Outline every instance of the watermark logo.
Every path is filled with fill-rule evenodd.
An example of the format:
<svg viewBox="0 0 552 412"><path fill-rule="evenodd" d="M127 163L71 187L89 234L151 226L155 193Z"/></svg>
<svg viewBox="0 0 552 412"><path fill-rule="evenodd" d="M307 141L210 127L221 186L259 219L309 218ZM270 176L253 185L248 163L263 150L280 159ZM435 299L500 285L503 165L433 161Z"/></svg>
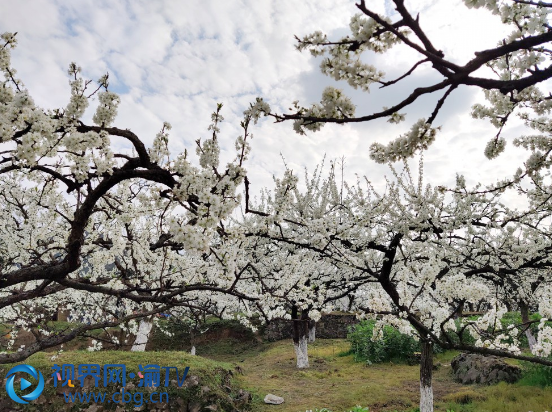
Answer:
<svg viewBox="0 0 552 412"><path fill-rule="evenodd" d="M44 388L44 379L42 373L38 371L31 365L23 364L14 367L7 373L6 390L11 399L20 404L28 404L27 401L31 401L39 397ZM19 396L15 393L14 387L15 373L23 372L28 374L34 378L34 379L39 381L37 388L30 393L25 395ZM21 390L25 390L32 385L27 379L21 377L20 386Z"/></svg>
<svg viewBox="0 0 552 412"><path fill-rule="evenodd" d="M137 373L132 372L128 373L130 380L139 377L138 384L132 387L150 389L146 392L139 391L131 393L127 391L127 371L125 364L107 364L102 366L98 364L64 364L60 365L54 364L52 368L53 387L67 387L69 390L62 392L66 403L73 403L77 402L86 403L94 402L99 403L121 403L125 404L133 402L135 407L139 408L144 403L169 403L169 396L168 392L157 392L163 383L166 388L173 381L181 389L190 367L185 367L181 376L176 366L161 367L156 364L138 365ZM43 392L45 385L43 374L30 365L24 364L13 367L6 376L6 391L10 398L17 403L26 404L38 398ZM15 373L26 373L32 377L38 382L37 386L32 392L25 395L17 395L14 389L15 379ZM90 391L91 383L97 389L102 383L105 388L119 387L121 389L113 393L102 391ZM35 384L22 377L19 383L21 392ZM175 380L170 380L170 375L172 375ZM80 392L76 386L80 386Z"/></svg>

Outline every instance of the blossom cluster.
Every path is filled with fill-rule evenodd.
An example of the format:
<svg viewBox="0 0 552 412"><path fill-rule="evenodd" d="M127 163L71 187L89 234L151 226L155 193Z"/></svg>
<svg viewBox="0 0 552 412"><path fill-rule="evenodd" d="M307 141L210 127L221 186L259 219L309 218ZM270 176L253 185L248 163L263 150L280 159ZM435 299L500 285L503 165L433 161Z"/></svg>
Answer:
<svg viewBox="0 0 552 412"><path fill-rule="evenodd" d="M411 128L409 132L401 136L386 146L380 143L373 143L370 147L370 157L378 163L386 163L390 161L395 161L411 157L417 152L426 149L435 139L437 129L428 124L425 119L419 119Z"/></svg>
<svg viewBox="0 0 552 412"><path fill-rule="evenodd" d="M355 106L347 96L341 90L328 86L323 90L322 99L319 104L314 104L309 108L305 108L299 107L298 102L293 102L298 113L305 117L324 118L345 119L354 116L355 110ZM315 131L319 130L323 126L323 122L312 121L301 118L295 121L293 126L295 131L300 134L305 134L305 130Z"/></svg>
<svg viewBox="0 0 552 412"><path fill-rule="evenodd" d="M242 126L244 133L236 140L236 158L224 168L220 167L218 138L222 104L213 112L210 138L198 143L196 160L189 157L188 151L175 155L169 152L169 123L165 123L149 148L131 130L114 127L120 97L109 90L108 75L101 77L97 89L91 89L93 82L83 79L81 67L72 62L68 69L70 92L69 102L64 108L45 110L37 106L10 66L10 52L17 42L14 34L4 33L0 45L0 67L6 80L0 84L0 144L4 146L3 165L0 175L0 323L12 326L11 341L13 345L19 330L32 330L40 343L21 351L35 350L65 336L48 327L48 320L63 310L73 323L66 335L83 333L82 325L101 327L106 323L120 324L129 333L138 333L131 318L151 315L171 302L172 310L182 316L190 316L191 307L217 313L236 313L243 309L241 302L221 295L237 293L236 279L243 262L233 258L237 253L231 247L222 243L221 222L228 219L241 200L238 189L245 176L244 162L248 155L249 122L269 113L270 107L258 99L245 114ZM95 125L85 125L83 118L94 98L98 102L92 118ZM133 150L119 150L112 145L113 137L127 139ZM58 282L44 282L44 273L54 273ZM116 345L129 343L111 339ZM90 349L100 350L99 342ZM238 235L229 238L239 242Z"/></svg>

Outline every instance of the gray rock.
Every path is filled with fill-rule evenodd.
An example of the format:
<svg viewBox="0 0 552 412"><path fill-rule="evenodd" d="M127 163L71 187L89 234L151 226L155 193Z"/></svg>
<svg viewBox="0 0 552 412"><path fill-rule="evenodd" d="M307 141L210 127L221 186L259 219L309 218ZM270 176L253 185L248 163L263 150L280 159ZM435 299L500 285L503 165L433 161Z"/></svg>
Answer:
<svg viewBox="0 0 552 412"><path fill-rule="evenodd" d="M267 394L264 399L264 402L268 404L273 404L278 405L283 403L284 402L284 398L271 394Z"/></svg>
<svg viewBox="0 0 552 412"><path fill-rule="evenodd" d="M451 362L452 370L455 380L464 384L471 384L476 383L489 385L504 381L508 383L515 383L521 376L521 369L516 366L509 365L499 358L495 356L486 356L478 354L469 354L463 353L455 357Z"/></svg>

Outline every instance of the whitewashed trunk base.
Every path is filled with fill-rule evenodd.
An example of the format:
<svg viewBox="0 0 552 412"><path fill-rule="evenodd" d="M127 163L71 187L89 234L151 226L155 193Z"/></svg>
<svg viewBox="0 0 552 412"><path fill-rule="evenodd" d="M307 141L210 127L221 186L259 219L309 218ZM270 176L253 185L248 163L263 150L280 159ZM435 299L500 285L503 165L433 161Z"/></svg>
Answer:
<svg viewBox="0 0 552 412"><path fill-rule="evenodd" d="M310 344L311 343L315 342L316 336L316 325L313 321L313 324L311 328L309 330L309 336L308 340Z"/></svg>
<svg viewBox="0 0 552 412"><path fill-rule="evenodd" d="M433 390L432 386L427 387L427 386L420 385L420 412L433 412Z"/></svg>
<svg viewBox="0 0 552 412"><path fill-rule="evenodd" d="M420 366L420 412L433 412L433 389L432 384L433 362L433 344L428 341L422 342Z"/></svg>
<svg viewBox="0 0 552 412"><path fill-rule="evenodd" d="M152 322L144 320L141 320L139 326L138 332L134 343L130 351L145 351L148 340L152 327Z"/></svg>
<svg viewBox="0 0 552 412"><path fill-rule="evenodd" d="M294 343L294 347L296 356L297 364L297 368L309 368L308 353L308 340L306 336L300 337L299 343Z"/></svg>
<svg viewBox="0 0 552 412"><path fill-rule="evenodd" d="M195 356L196 354L196 350L195 346L192 346L190 353L190 354Z"/></svg>

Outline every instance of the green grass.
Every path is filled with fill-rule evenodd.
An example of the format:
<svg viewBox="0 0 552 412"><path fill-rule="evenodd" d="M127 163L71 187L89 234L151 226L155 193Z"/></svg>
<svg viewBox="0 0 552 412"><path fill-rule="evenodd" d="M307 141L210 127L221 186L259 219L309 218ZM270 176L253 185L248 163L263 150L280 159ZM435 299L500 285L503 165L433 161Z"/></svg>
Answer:
<svg viewBox="0 0 552 412"><path fill-rule="evenodd" d="M499 383L499 384L487 387L475 387L471 390L466 390L467 398L470 402L466 403L461 400L459 401L446 403L447 407L455 412L525 412L529 411L542 412L551 410L552 400L552 390L535 387L524 386L520 384L513 384Z"/></svg>
<svg viewBox="0 0 552 412"><path fill-rule="evenodd" d="M243 386L251 390L255 396L253 410L261 412L268 411L294 412L326 407L334 411L348 410L355 405L369 406L371 411L382 411L407 410L417 407L419 386L418 381L419 371L417 366L386 363L368 366L354 361L352 356L341 355L348 349L348 343L344 340L318 340L309 347L309 359L311 368L307 370L298 370L295 366L295 360L291 341L282 341L274 343L258 345L250 354L244 354L239 364L245 373L239 379ZM267 393L283 396L286 402L276 408L261 401ZM436 377L436 386L437 390L444 390L445 385L460 386L447 379Z"/></svg>
<svg viewBox="0 0 552 412"><path fill-rule="evenodd" d="M369 408L370 412L403 412L416 410L419 400L419 367L402 364L385 363L371 365L355 362L352 355L343 355L350 349L347 341L339 339L333 340L318 340L309 346L309 358L311 369L299 371L295 366L295 359L291 340L269 343L260 343L248 347L229 345L239 355L227 354L228 343L218 343L199 348L198 352L215 359L232 361L245 372L238 377L239 383L254 394L252 410L260 412L298 412L326 408L335 412L350 411L356 404ZM433 377L436 412L523 412L532 411L537 412L552 411L552 389L526 386L521 383L511 385L503 384L488 387L477 385L462 385L452 380L450 362L459 352L450 351L434 355L434 363L439 366ZM285 403L277 406L263 404L263 398L268 392L285 398ZM520 362L508 360L515 364Z"/></svg>

